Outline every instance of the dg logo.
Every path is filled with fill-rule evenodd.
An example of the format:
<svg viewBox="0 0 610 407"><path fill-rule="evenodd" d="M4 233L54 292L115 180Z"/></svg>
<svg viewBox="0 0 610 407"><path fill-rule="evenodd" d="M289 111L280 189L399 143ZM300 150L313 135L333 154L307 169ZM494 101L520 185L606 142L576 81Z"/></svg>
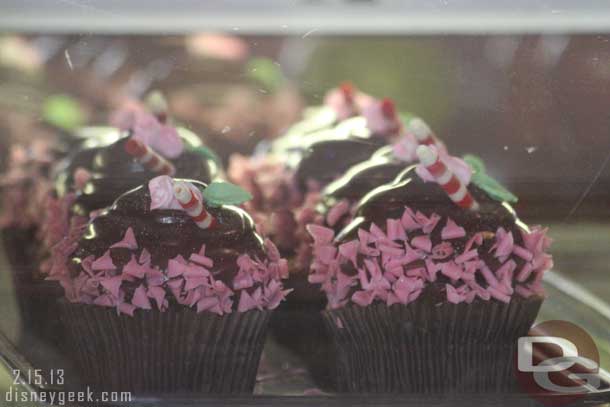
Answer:
<svg viewBox="0 0 610 407"><path fill-rule="evenodd" d="M538 401L548 406L560 406L570 404L586 394L599 388L601 384L599 376L599 353L594 341L588 333L573 323L555 320L544 322L533 327L528 336L519 338L518 342L516 359L517 369L517 379L522 389Z"/></svg>

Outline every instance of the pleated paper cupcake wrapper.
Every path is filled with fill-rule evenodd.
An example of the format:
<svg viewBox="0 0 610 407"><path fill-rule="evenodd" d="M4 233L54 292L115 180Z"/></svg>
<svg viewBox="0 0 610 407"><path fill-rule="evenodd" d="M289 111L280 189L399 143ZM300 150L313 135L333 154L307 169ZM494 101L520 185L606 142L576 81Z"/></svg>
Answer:
<svg viewBox="0 0 610 407"><path fill-rule="evenodd" d="M536 317L542 302L540 298L523 299L515 298L508 304L493 301L455 304L444 302L438 305L422 298L408 305L394 305L376 304L366 307L351 305L335 310L324 311L325 323L331 334L336 350L337 385L340 392L400 393L497 393L516 391L515 361L518 338L527 334Z"/></svg>
<svg viewBox="0 0 610 407"><path fill-rule="evenodd" d="M80 369L83 383L99 391L129 391L135 394L158 393L220 393L243 394L252 393L265 338L270 311L250 311L243 313L236 312L222 316L207 312L197 313L193 310L185 308L159 312L155 310L137 310L133 317L117 313L113 308L82 304L72 304L62 300L60 304L61 314L73 352L76 364Z"/></svg>

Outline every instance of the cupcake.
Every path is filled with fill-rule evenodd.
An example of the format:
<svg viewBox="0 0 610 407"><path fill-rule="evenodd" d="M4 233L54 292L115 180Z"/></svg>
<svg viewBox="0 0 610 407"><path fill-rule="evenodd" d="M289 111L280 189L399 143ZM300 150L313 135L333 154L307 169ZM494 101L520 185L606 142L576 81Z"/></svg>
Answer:
<svg viewBox="0 0 610 407"><path fill-rule="evenodd" d="M331 228L313 224L308 228L314 240L310 282L321 287L329 303L323 314L336 351L337 386L341 392L425 392L429 393L505 391L514 388L514 357L518 337L525 335L534 321L544 297L541 281L545 271L552 267L552 258L547 252L551 241L540 226L529 227L519 220L509 204L517 199L488 175L481 160L470 155L463 160L450 156L434 145L420 145L416 151L420 163L408 167L391 182L370 190L358 203L353 220L338 233Z"/></svg>
<svg viewBox="0 0 610 407"><path fill-rule="evenodd" d="M42 273L54 276L55 267L63 268L66 257L82 233L84 225L101 210L109 206L123 193L144 183L160 174L169 174L179 177L194 179L207 183L221 176L221 170L213 152L204 146L196 135L185 129L171 125L167 116L167 109L160 95L153 93L148 101L150 112L134 102L113 115L110 122L117 127L88 129L88 134L94 136L87 139L80 148L58 166L54 193L48 197L46 204L47 215L44 220L42 234L45 252L50 254L41 267Z"/></svg>
<svg viewBox="0 0 610 407"><path fill-rule="evenodd" d="M252 391L270 313L286 296L281 279L287 276L287 264L273 244L256 233L252 218L242 209L232 205L242 203L249 195L234 185L222 182L205 183L159 176L119 197L113 205L92 220L57 278L65 289L65 300L61 301L60 314L85 384L97 389L149 393L197 392L202 393L248 393Z"/></svg>

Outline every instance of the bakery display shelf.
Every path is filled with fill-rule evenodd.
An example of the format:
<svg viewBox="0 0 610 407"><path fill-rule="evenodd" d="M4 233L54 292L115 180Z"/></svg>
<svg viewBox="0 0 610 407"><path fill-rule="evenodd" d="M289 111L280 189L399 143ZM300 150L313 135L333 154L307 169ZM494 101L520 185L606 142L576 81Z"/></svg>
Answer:
<svg viewBox="0 0 610 407"><path fill-rule="evenodd" d="M4 0L0 8L0 27L5 31L28 32L121 33L181 33L197 31L238 31L242 33L273 34L292 34L304 37L322 34L381 34L398 33L402 34L493 33L553 32L597 33L610 31L610 13L603 0L584 0L576 2L568 0L549 1L507 0L489 2L485 0L452 1L402 0L229 0L209 2L182 0L167 2L160 0L134 0L129 2L101 0Z"/></svg>
<svg viewBox="0 0 610 407"><path fill-rule="evenodd" d="M498 406L538 406L529 396L521 394L423 395L337 395L317 389L300 360L286 349L278 345L272 338L268 338L254 396L213 396L200 395L135 397L128 403L95 404L110 406L199 406L204 405L225 406L261 406L265 405L284 406L422 406L466 406L475 405ZM593 337L600 352L601 368L599 374L602 385L599 390L593 390L584 397L577 401L575 405L595 406L610 403L610 375L607 371L610 367L610 305L561 274L551 270L544 279L549 298L545 301L539 316L540 321L558 319L577 323ZM35 386L23 380L18 385L20 391L55 392L78 389L78 377L61 355L37 343L34 338L25 338L19 345L23 352L18 349L0 332L0 375L14 377L14 371L32 372L36 369L65 369L66 388L45 385Z"/></svg>

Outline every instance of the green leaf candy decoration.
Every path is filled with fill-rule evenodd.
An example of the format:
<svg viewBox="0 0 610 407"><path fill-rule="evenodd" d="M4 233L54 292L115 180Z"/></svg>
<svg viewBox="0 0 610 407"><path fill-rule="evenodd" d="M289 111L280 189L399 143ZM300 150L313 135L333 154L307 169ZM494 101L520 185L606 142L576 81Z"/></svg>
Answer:
<svg viewBox="0 0 610 407"><path fill-rule="evenodd" d="M49 97L44 101L42 109L42 116L47 123L67 131L73 130L83 125L86 120L86 115L76 100L69 96L65 95L54 95Z"/></svg>
<svg viewBox="0 0 610 407"><path fill-rule="evenodd" d="M252 195L240 187L231 183L222 181L215 181L202 191L202 195L207 204L212 207L218 207L222 205L238 205L251 199L252 199Z"/></svg>
<svg viewBox="0 0 610 407"><path fill-rule="evenodd" d="M479 157L469 154L463 157L464 161L470 166L473 172L471 180L474 184L483 190L493 199L500 201L505 201L511 203L517 202L518 198L498 182L487 174L484 162Z"/></svg>

